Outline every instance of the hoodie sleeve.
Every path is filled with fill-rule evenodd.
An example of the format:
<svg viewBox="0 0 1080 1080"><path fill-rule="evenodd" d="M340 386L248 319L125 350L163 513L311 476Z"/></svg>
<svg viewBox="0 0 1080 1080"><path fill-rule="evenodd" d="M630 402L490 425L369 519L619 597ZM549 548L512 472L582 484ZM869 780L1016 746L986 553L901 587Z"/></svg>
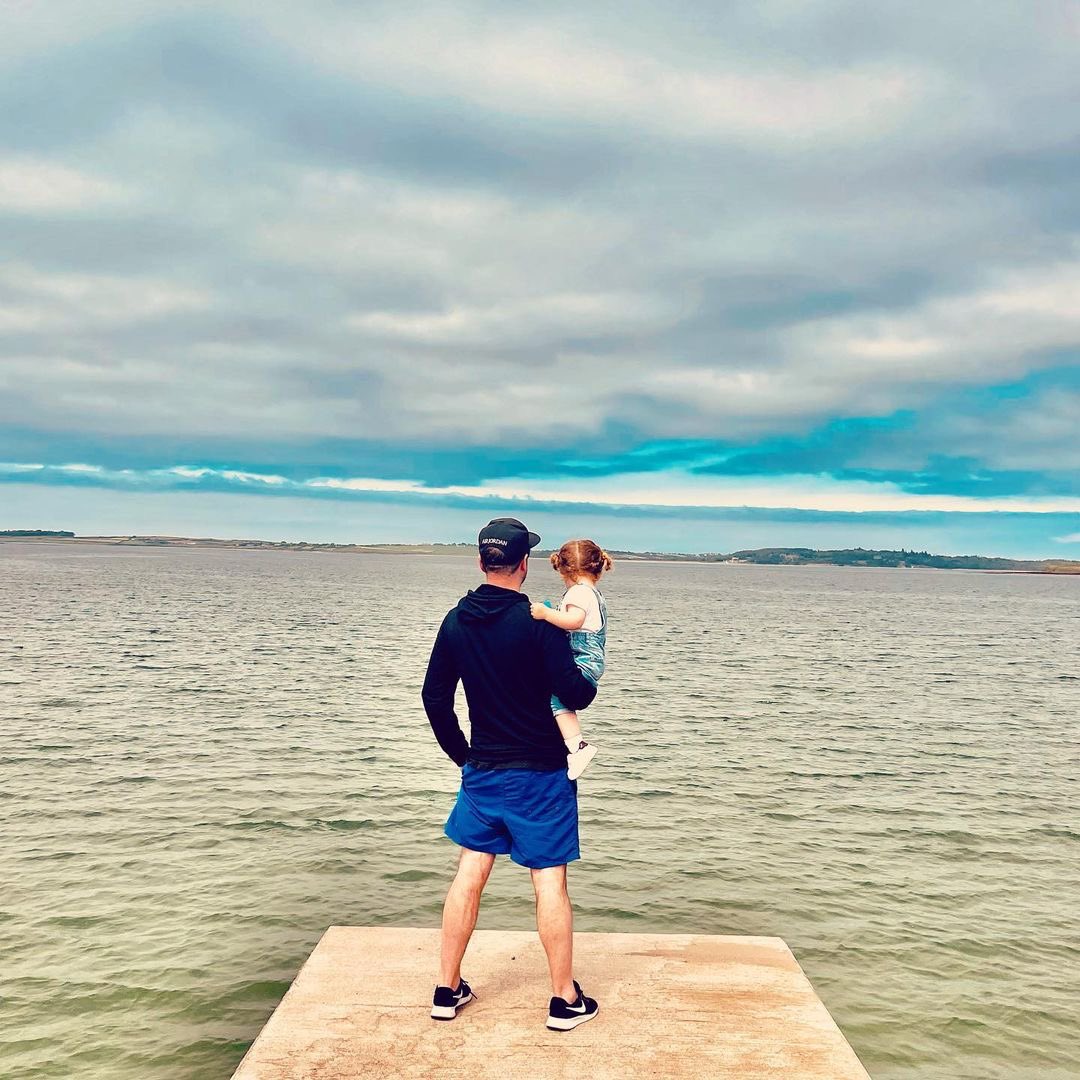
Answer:
<svg viewBox="0 0 1080 1080"><path fill-rule="evenodd" d="M537 623L542 633L541 642L547 679L555 695L569 708L578 711L587 707L595 698L597 690L594 684L583 675L575 663L567 634L548 623Z"/></svg>
<svg viewBox="0 0 1080 1080"><path fill-rule="evenodd" d="M466 763L469 747L454 710L454 700L460 674L447 629L448 614L440 628L430 657L422 690L422 700L430 725L441 748L457 765L462 766Z"/></svg>

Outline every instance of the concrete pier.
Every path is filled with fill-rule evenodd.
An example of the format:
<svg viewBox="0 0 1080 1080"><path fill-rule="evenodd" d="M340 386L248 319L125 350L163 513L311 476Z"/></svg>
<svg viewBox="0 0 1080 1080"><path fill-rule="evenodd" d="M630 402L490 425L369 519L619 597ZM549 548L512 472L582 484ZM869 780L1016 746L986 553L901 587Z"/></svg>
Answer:
<svg viewBox="0 0 1080 1080"><path fill-rule="evenodd" d="M428 1016L438 953L438 930L377 927L330 927L234 1074L234 1080L341 1080L364 1077L463 1078L612 1080L633 1077L729 1077L741 1080L868 1080L868 1076L783 940L775 937L576 933L575 976L600 1004L599 1016L570 1033L549 1032L544 1025L550 991L545 958L535 932L476 931L462 969L478 997L451 1022L434 1022Z"/></svg>

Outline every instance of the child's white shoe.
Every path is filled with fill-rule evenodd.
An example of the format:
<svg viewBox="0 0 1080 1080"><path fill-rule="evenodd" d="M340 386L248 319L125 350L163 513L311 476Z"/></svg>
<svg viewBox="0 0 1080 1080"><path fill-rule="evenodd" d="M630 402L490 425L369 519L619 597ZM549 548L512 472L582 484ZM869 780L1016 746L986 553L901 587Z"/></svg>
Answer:
<svg viewBox="0 0 1080 1080"><path fill-rule="evenodd" d="M570 780L575 780L583 773L597 753L597 748L581 739L577 749L568 755L568 764L567 775Z"/></svg>

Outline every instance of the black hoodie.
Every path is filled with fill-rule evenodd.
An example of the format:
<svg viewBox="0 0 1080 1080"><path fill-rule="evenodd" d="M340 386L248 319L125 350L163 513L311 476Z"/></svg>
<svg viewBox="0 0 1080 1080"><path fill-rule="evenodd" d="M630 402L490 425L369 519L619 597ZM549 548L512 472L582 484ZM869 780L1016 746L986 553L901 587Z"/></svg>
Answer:
<svg viewBox="0 0 1080 1080"><path fill-rule="evenodd" d="M430 659L422 692L426 714L441 748L461 767L468 761L480 767L516 767L550 770L566 767L567 751L551 712L550 699L553 693L570 709L583 709L595 698L596 688L575 665L567 634L553 625L532 618L527 595L485 583L462 598L443 620ZM455 691L459 680L463 683L471 725L471 747L464 737L454 710Z"/></svg>

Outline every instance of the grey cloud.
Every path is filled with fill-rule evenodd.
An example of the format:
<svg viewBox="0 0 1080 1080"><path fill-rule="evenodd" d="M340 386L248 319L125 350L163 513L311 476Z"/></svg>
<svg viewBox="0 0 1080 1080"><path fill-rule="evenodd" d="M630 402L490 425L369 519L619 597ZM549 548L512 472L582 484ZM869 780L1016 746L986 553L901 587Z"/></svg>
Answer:
<svg viewBox="0 0 1080 1080"><path fill-rule="evenodd" d="M620 7L618 12L460 4L426 73L408 57L409 25L398 6L278 5L200 9L180 19L151 4L145 19L41 46L0 71L10 107L0 125L8 153L102 175L127 191L127 203L78 212L5 213L5 253L34 270L20 296L10 293L0 420L57 429L315 441L321 437L470 442L483 438L578 444L616 430L626 445L653 437L753 438L806 432L832 418L928 408L956 385L1009 381L1040 366L1076 327L1067 317L989 336L962 297L981 296L1009 275L1040 280L1052 266L1076 258L1068 147L1076 135L1076 70L1051 13L1033 17L1025 4L923 9L826 3L728 6ZM679 111L707 101L683 76L751 78L759 70L772 80L759 92L800 114L777 87L823 87L811 138L789 122L740 126L725 105L715 125ZM134 296L151 278L209 298L201 308L148 313L104 326L43 281L47 275L126 278ZM897 103L856 124L840 96L835 124L826 123L833 77L899 85ZM911 339L937 332L944 302L961 312L941 358L880 358L893 319ZM535 41L536 65L518 76L481 49L476 73L453 58L472 33L483 41ZM626 74L643 71L668 90L672 123L628 88ZM384 51L376 72L330 47L337 32ZM558 50L594 60L583 75ZM410 7L419 34L432 12ZM1047 450L1026 448L1027 466Z"/></svg>

